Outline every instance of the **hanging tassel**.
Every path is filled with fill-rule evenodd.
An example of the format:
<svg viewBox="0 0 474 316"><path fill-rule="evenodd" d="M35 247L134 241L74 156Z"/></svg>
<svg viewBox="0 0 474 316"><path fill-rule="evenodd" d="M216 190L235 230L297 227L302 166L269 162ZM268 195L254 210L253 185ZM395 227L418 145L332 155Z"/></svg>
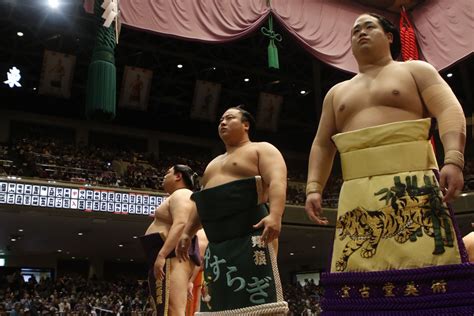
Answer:
<svg viewBox="0 0 474 316"><path fill-rule="evenodd" d="M272 68L279 69L279 65L278 50L274 42L274 40L271 40L268 46L268 50L267 48L268 54L268 62L269 68Z"/></svg>
<svg viewBox="0 0 474 316"><path fill-rule="evenodd" d="M415 32L413 27L409 19L406 10L402 5L400 20L400 35L401 45L402 59L403 61L410 60L418 60L419 58L418 50L416 40Z"/></svg>
<svg viewBox="0 0 474 316"><path fill-rule="evenodd" d="M115 26L106 27L101 24L101 16L104 10L101 7L98 0L96 0L94 10L97 22L97 30L96 41L88 71L86 105L86 118L93 119L110 120L115 117L116 109L116 71L114 54L116 45L115 35Z"/></svg>
<svg viewBox="0 0 474 316"><path fill-rule="evenodd" d="M269 17L269 22L268 29L264 27L261 28L261 32L270 39L267 51L268 55L268 67L270 68L279 69L279 65L278 50L276 45L275 44L275 40L279 42L283 41L282 40L282 36L281 35L274 32L273 27L273 20L271 14Z"/></svg>

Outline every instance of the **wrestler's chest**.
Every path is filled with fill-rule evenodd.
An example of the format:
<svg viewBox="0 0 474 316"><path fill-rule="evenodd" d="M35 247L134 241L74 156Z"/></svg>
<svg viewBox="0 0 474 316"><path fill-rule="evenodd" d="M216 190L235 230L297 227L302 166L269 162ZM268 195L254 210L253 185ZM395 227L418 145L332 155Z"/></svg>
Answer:
<svg viewBox="0 0 474 316"><path fill-rule="evenodd" d="M238 155L233 154L223 158L219 162L216 166L216 169L223 173L228 174L239 176L253 176L258 175L258 158L256 155L246 154L242 154Z"/></svg>
<svg viewBox="0 0 474 316"><path fill-rule="evenodd" d="M155 218L164 223L172 223L172 218L169 209L169 199L165 199L165 200L155 211Z"/></svg>
<svg viewBox="0 0 474 316"><path fill-rule="evenodd" d="M364 80L349 86L344 89L334 98L333 105L336 116L351 116L362 110L371 107L380 106L412 111L415 106L421 106L421 104L416 87L409 82L405 82L393 78L382 80Z"/></svg>

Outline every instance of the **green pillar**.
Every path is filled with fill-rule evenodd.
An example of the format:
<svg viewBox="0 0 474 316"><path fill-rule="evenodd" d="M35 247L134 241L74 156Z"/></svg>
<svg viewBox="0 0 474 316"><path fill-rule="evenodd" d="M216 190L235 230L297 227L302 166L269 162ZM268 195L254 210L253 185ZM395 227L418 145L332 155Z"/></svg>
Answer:
<svg viewBox="0 0 474 316"><path fill-rule="evenodd" d="M115 36L115 27L114 23L108 28L103 26L103 20L101 17L104 11L101 7L102 0L95 0L94 13L97 25L97 32L95 45L91 62L88 71L86 107L86 114L87 118L92 119L110 120L115 117L116 109L116 71L114 54L116 45Z"/></svg>

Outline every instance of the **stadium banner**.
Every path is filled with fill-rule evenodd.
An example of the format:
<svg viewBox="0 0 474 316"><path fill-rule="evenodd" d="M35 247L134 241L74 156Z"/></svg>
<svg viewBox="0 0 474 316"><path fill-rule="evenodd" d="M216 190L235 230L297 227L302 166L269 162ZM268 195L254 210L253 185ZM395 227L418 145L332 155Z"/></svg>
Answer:
<svg viewBox="0 0 474 316"><path fill-rule="evenodd" d="M259 96L258 108L257 112L256 121L256 127L260 130L277 131L278 127L278 122L282 104L283 102L283 96L262 92L261 92Z"/></svg>
<svg viewBox="0 0 474 316"><path fill-rule="evenodd" d="M44 52L42 68L39 83L38 93L41 94L65 98L69 98L71 93L71 89L74 71L76 60L76 56L49 50L45 50Z"/></svg>
<svg viewBox="0 0 474 316"><path fill-rule="evenodd" d="M150 95L151 83L153 75L153 70L129 66L125 66L123 75L122 84L119 103L119 107L132 109L135 110L146 111L148 107L149 95Z"/></svg>
<svg viewBox="0 0 474 316"><path fill-rule="evenodd" d="M193 101L193 105L191 109L190 117L193 119L209 121L215 121L216 117L216 111L218 106L221 89L221 84L206 81L198 80L197 79L195 87Z"/></svg>

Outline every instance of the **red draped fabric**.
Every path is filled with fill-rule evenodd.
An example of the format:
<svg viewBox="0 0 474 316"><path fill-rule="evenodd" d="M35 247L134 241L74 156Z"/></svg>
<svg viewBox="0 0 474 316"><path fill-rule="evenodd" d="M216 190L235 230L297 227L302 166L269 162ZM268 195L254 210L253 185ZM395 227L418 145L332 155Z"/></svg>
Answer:
<svg viewBox="0 0 474 316"><path fill-rule="evenodd" d="M122 23L131 27L176 37L209 42L224 42L237 39L255 31L266 18L270 11L265 0L236 0L230 1L212 0L129 0L120 2L120 7Z"/></svg>
<svg viewBox="0 0 474 316"><path fill-rule="evenodd" d="M308 51L314 56L323 62L346 71L354 72L358 71L356 62L351 51L351 29L357 17L362 13L368 11L367 7L358 4L353 1L343 0L272 0L271 4L273 12L276 18L303 46ZM392 13L386 12L383 14L388 18L396 19ZM379 11L371 8L371 12Z"/></svg>
<svg viewBox="0 0 474 316"><path fill-rule="evenodd" d="M381 12L349 0L270 0L270 8L265 0L121 0L120 5L122 23L130 27L185 39L209 42L224 42L238 39L256 30L263 22L271 11L274 16L297 40L304 48L321 61L345 71L357 72L356 63L351 53L350 44L350 30L357 16L365 12ZM422 3L413 9L411 16L423 58L439 70L443 69L474 52L474 2L470 0L430 0ZM396 24L399 19L392 13L382 12ZM85 8L90 12L94 0L85 0Z"/></svg>
<svg viewBox="0 0 474 316"><path fill-rule="evenodd" d="M470 0L458 0L454 1L450 0L426 1L415 8L412 14L412 22L415 28L417 40L420 48L421 53L424 59L434 66L437 70L441 70L466 57L474 52L474 1Z"/></svg>

